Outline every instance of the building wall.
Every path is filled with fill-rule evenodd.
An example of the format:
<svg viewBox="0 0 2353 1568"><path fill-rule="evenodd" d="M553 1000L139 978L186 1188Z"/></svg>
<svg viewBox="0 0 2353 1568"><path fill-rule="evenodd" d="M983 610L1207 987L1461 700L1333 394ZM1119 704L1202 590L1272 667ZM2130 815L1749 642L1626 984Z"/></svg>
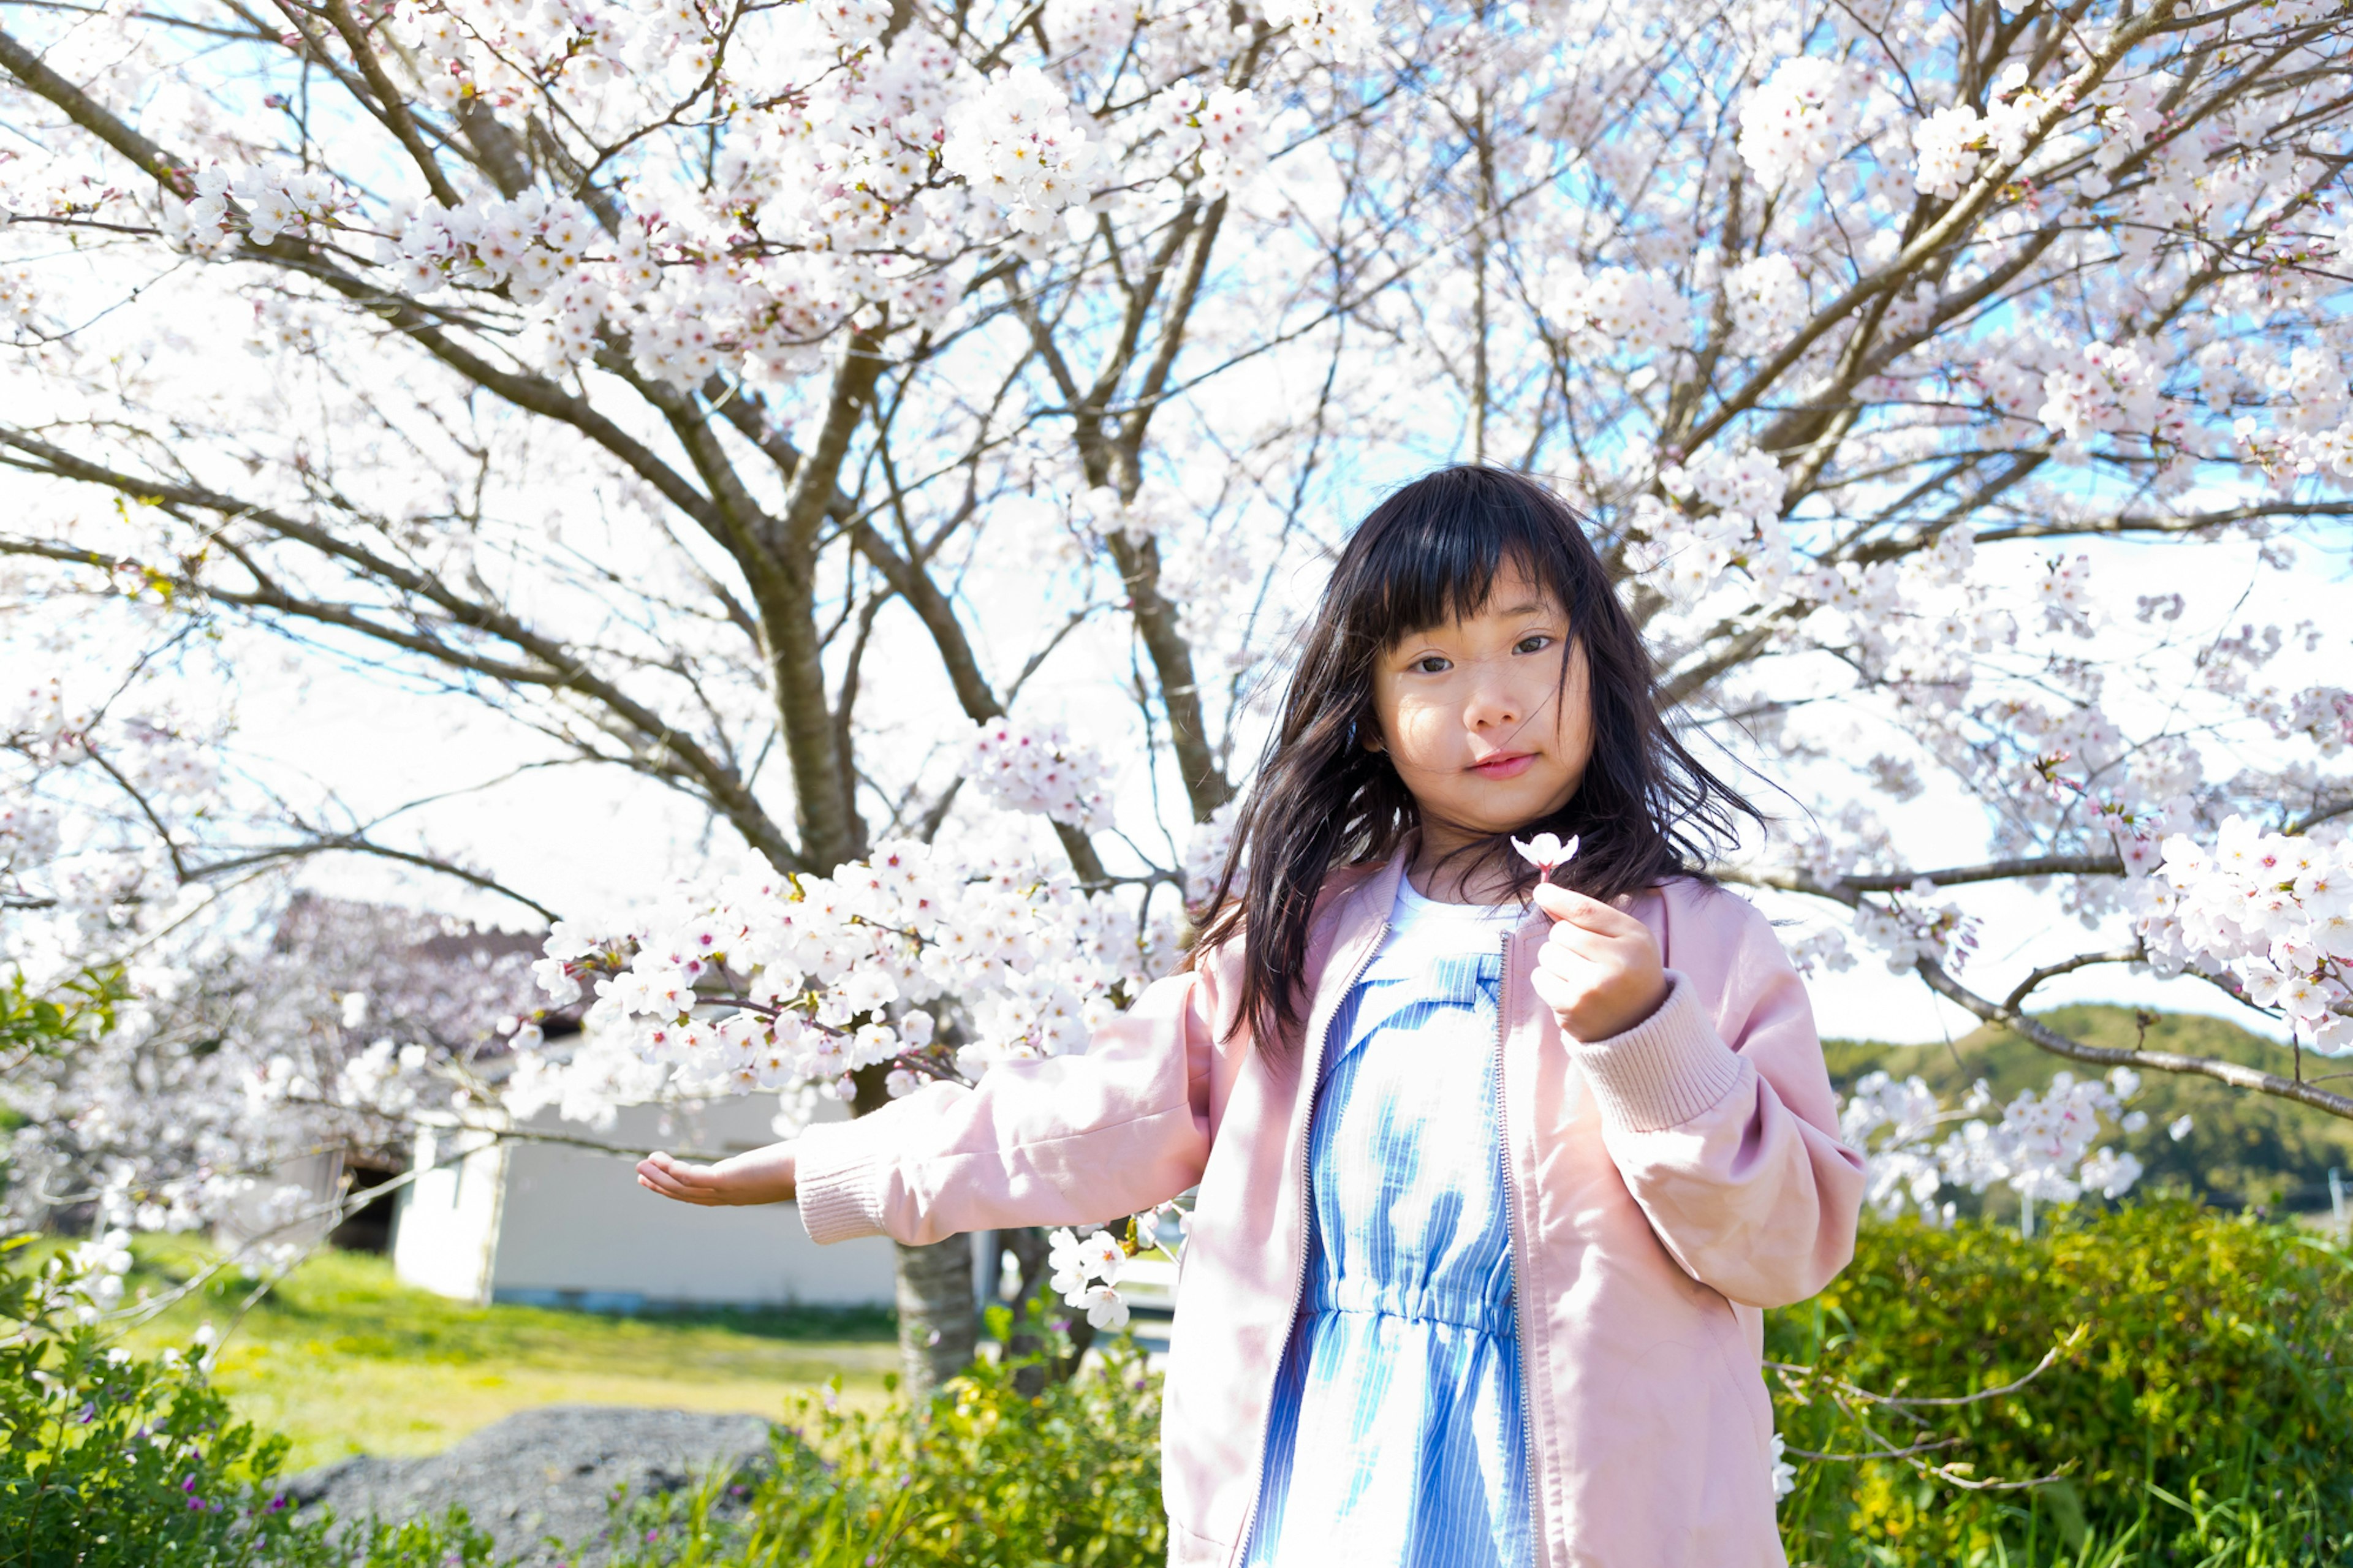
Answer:
<svg viewBox="0 0 2353 1568"><path fill-rule="evenodd" d="M417 1176L396 1195L392 1249L396 1277L403 1281L447 1297L480 1302L491 1299L491 1264L500 1222L501 1189L505 1177L506 1152L504 1146L468 1147L480 1140L459 1140L427 1130L419 1132L413 1153Z"/></svg>
<svg viewBox="0 0 2353 1568"><path fill-rule="evenodd" d="M706 1208L661 1199L636 1185L634 1163L649 1148L689 1150L723 1156L771 1143L775 1100L765 1097L714 1100L698 1113L627 1107L610 1130L594 1131L543 1112L529 1128L610 1143L619 1153L523 1139L470 1151L425 1131L415 1145L418 1175L396 1196L391 1253L400 1280L455 1299L623 1310L683 1305L892 1305L895 1298L895 1249L885 1237L860 1238L820 1247L809 1239L794 1204ZM998 1278L995 1233L974 1235L976 1292L988 1293ZM847 1109L827 1101L818 1119L844 1118Z"/></svg>
<svg viewBox="0 0 2353 1568"><path fill-rule="evenodd" d="M560 1144L521 1142L509 1145L504 1207L497 1237L493 1298L613 1310L667 1304L891 1304L895 1294L892 1244L878 1237L818 1247L791 1205L704 1208L659 1198L636 1184L636 1152L655 1148L690 1148L723 1155L773 1142L774 1098L716 1100L695 1115L637 1106L624 1110L616 1127L592 1135L632 1152L625 1158ZM531 1125L579 1135L584 1130L556 1122L551 1112Z"/></svg>
<svg viewBox="0 0 2353 1568"><path fill-rule="evenodd" d="M305 1250L316 1245L336 1223L332 1208L341 1192L344 1161L340 1152L327 1152L282 1162L251 1189L233 1201L228 1211L214 1227L214 1239L224 1250L235 1253L252 1244L288 1245ZM290 1215L308 1215L290 1224Z"/></svg>

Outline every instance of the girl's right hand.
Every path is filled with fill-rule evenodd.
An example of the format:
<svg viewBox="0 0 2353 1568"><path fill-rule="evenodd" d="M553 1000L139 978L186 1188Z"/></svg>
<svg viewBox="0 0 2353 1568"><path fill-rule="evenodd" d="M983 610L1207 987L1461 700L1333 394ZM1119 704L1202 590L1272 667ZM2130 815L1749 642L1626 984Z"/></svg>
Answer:
<svg viewBox="0 0 2353 1568"><path fill-rule="evenodd" d="M785 1141L705 1165L678 1161L661 1151L651 1153L637 1166L638 1183L648 1190L675 1200L705 1206L756 1205L792 1201L796 1195L796 1143Z"/></svg>

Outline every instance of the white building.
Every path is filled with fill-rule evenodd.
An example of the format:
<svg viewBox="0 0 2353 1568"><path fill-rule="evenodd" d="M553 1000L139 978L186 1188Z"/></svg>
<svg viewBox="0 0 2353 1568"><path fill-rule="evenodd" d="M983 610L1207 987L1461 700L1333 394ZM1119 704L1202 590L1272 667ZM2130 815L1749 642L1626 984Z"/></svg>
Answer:
<svg viewBox="0 0 2353 1568"><path fill-rule="evenodd" d="M516 1140L482 1146L482 1135L420 1134L414 1151L417 1177L396 1195L391 1248L398 1279L445 1296L481 1302L519 1302L614 1310L693 1305L891 1305L894 1296L894 1253L890 1241L870 1237L820 1247L810 1242L795 1205L704 1208L659 1198L636 1184L634 1160L654 1147L691 1148L723 1156L773 1142L774 1097L715 1100L691 1118L649 1107L625 1108L614 1128L591 1133L546 1112L525 1125L534 1131L593 1139L628 1152L615 1155L564 1143Z"/></svg>
<svg viewBox="0 0 2353 1568"><path fill-rule="evenodd" d="M414 1148L417 1175L396 1194L391 1248L398 1279L438 1294L480 1303L512 1302L619 1312L682 1306L892 1305L895 1297L895 1248L884 1237L862 1238L820 1247L809 1240L795 1205L705 1208L660 1198L636 1185L633 1163L640 1152L659 1147L689 1147L723 1156L772 1142L773 1097L713 1100L688 1124L652 1107L626 1108L613 1129L586 1135L628 1152L625 1157L562 1143L519 1141L467 1148L425 1133ZM1136 1313L1136 1335L1151 1351L1165 1352L1176 1270L1164 1259L1142 1258L1130 1265L1119 1286ZM1000 1280L995 1233L974 1234L976 1289L987 1299ZM577 1138L585 1131L547 1112L526 1126ZM826 1101L819 1119L839 1119L847 1109Z"/></svg>

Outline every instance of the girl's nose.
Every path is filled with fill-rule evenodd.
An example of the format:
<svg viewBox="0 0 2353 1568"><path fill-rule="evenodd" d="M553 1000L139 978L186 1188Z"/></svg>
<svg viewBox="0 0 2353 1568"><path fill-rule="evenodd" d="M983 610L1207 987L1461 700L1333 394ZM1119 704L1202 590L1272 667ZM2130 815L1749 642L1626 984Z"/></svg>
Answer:
<svg viewBox="0 0 2353 1568"><path fill-rule="evenodd" d="M1522 716L1518 705L1508 691L1488 689L1473 690L1465 710L1466 721L1474 728L1515 725Z"/></svg>

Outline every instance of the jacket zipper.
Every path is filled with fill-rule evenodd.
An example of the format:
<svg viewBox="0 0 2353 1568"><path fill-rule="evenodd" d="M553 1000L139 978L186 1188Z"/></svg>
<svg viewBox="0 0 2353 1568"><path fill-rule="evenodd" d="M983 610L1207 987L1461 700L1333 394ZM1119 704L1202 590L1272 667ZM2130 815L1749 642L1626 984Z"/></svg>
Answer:
<svg viewBox="0 0 2353 1568"><path fill-rule="evenodd" d="M1303 1219L1302 1237L1282 1357L1287 1358L1291 1336L1296 1332L1299 1310L1303 1301L1309 1258L1313 1218L1307 1212L1307 1192L1310 1172L1314 1100L1320 1076L1320 1062L1331 1025L1364 971L1380 950L1391 930L1390 921L1384 920L1378 931L1356 962L1333 1006L1315 1033L1310 1051L1303 1060L1302 1091L1307 1096L1306 1122L1294 1189L1301 1194ZM1249 1551L1263 1490L1272 1415L1271 1393L1261 1422L1251 1501L1229 1564L1238 1565ZM1278 1359L1277 1378L1280 1383L1282 1360Z"/></svg>
<svg viewBox="0 0 2353 1568"><path fill-rule="evenodd" d="M1507 1005L1509 997L1512 938L1507 934L1501 945L1501 968L1495 1032L1496 1098L1500 1150L1505 1190L1507 1226L1514 1282L1514 1350L1520 1371L1519 1398L1527 1476L1532 1563L1542 1564L1547 1557L1542 1533L1539 1481L1531 1367L1527 1350L1528 1321L1523 1307L1521 1288L1527 1277L1525 1267L1526 1249L1518 1182L1514 1169L1513 1148L1504 1079Z"/></svg>

